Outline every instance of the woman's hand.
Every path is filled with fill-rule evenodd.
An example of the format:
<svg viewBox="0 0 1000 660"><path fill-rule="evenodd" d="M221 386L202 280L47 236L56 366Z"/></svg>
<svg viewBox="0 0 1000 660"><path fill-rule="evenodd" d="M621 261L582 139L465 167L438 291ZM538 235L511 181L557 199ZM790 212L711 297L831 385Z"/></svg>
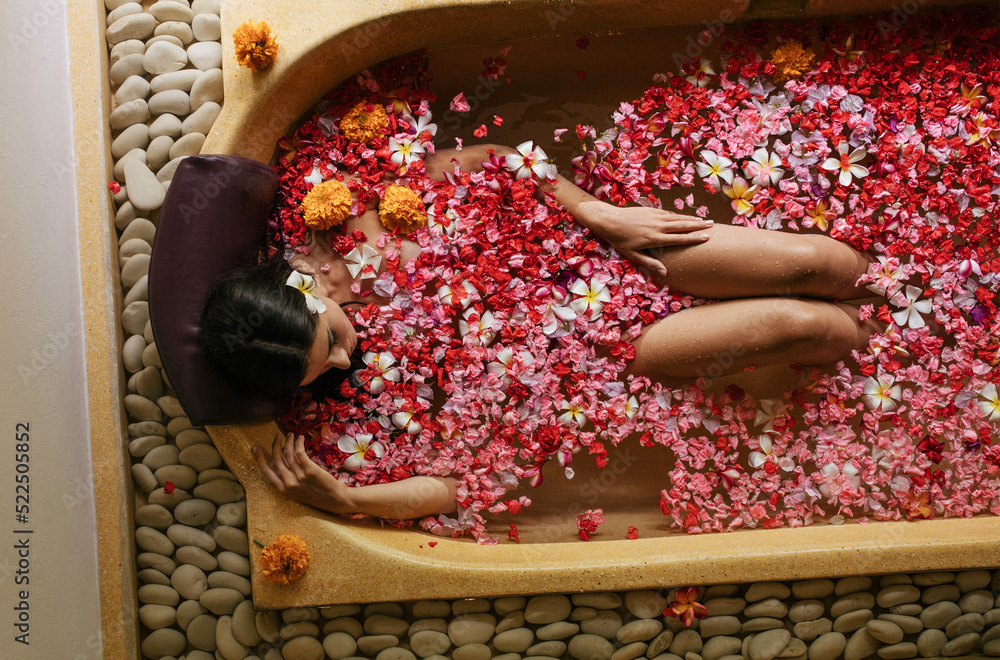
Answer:
<svg viewBox="0 0 1000 660"><path fill-rule="evenodd" d="M273 443L270 462L259 447L253 446L253 452L258 465L265 477L281 493L292 499L317 508L339 514L348 514L357 512L350 500L351 488L341 482L309 458L304 449L304 436L295 437L291 434L283 441L281 434L276 434Z"/></svg>
<svg viewBox="0 0 1000 660"><path fill-rule="evenodd" d="M585 223L592 231L612 245L620 254L635 263L661 275L666 275L666 268L663 263L643 250L654 248L700 244L710 237L702 231L712 226L714 221L646 207L618 207L602 202L587 202L580 205L580 212L586 214Z"/></svg>

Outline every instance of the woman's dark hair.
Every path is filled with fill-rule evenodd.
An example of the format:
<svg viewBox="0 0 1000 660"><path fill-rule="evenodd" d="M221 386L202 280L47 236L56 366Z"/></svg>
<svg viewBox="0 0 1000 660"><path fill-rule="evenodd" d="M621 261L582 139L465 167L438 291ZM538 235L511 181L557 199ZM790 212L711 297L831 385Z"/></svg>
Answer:
<svg viewBox="0 0 1000 660"><path fill-rule="evenodd" d="M233 377L233 381L246 389L276 396L289 395L298 387L306 372L309 350L316 335L316 316L308 311L304 296L298 289L284 285L293 268L279 255L255 266L235 271L220 281L207 300L199 328L199 342L204 353L221 369Z"/></svg>

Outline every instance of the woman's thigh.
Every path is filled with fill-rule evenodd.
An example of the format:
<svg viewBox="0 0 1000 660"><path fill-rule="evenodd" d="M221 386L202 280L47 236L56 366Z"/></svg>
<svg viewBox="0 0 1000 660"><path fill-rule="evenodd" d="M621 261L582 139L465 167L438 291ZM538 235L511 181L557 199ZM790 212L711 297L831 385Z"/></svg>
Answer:
<svg viewBox="0 0 1000 660"><path fill-rule="evenodd" d="M817 365L828 364L847 357L852 349L863 347L872 329L858 326L856 308L816 300L783 298L754 298L720 302L691 308L669 316L647 327L635 343L637 356L627 372L670 383L675 379L712 378L743 371L746 367L785 363Z"/></svg>
<svg viewBox="0 0 1000 660"><path fill-rule="evenodd" d="M854 287L854 281L868 269L869 258L846 245L826 236L792 233L717 224L701 232L709 234L709 240L696 244L653 249L648 251L668 268L664 282L669 286L694 296L719 299L729 299L763 296L797 296L847 299L871 296L868 291Z"/></svg>

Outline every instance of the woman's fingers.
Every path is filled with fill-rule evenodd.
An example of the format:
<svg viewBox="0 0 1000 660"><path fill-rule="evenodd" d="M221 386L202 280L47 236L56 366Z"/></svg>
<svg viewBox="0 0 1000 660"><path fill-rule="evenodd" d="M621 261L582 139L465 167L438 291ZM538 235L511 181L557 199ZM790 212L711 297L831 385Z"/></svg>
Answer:
<svg viewBox="0 0 1000 660"><path fill-rule="evenodd" d="M253 449L256 461L259 468L267 480L271 482L274 486L280 490L284 489L284 483L280 477L276 474L269 464L263 450L259 446L254 446ZM276 455L272 450L272 456Z"/></svg>

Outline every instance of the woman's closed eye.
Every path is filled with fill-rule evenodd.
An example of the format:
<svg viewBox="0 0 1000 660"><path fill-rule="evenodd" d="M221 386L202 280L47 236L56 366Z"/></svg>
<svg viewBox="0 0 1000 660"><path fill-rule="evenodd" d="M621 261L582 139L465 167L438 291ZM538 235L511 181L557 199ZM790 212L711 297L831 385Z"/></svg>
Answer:
<svg viewBox="0 0 1000 660"><path fill-rule="evenodd" d="M338 343L338 338L337 333L332 330L328 330L329 347L331 354L334 347Z"/></svg>

